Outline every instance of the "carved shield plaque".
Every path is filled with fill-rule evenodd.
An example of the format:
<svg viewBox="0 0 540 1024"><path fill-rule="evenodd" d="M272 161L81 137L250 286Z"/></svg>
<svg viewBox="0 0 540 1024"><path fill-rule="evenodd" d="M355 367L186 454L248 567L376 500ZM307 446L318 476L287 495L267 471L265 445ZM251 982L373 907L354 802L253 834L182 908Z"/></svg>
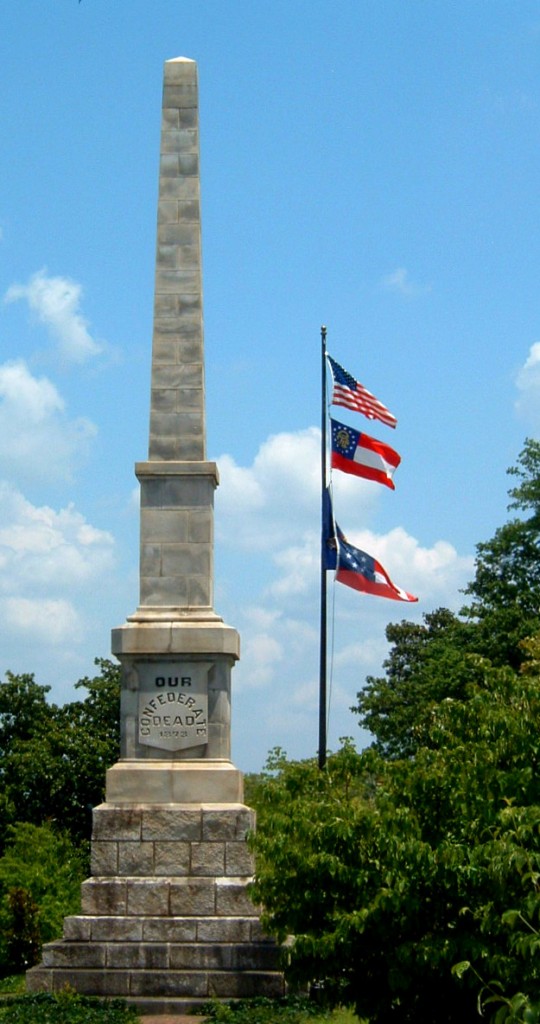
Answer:
<svg viewBox="0 0 540 1024"><path fill-rule="evenodd" d="M153 663L139 666L139 740L141 744L173 752L208 743L208 672L211 666L209 662Z"/></svg>

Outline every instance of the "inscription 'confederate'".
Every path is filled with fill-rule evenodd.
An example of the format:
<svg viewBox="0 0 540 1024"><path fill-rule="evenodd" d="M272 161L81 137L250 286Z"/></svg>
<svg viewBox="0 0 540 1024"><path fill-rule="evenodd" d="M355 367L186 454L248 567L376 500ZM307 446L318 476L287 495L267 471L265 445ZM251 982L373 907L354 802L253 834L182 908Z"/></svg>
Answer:
<svg viewBox="0 0 540 1024"><path fill-rule="evenodd" d="M149 697L147 693L139 697L139 740L142 744L172 751L206 743L208 738L208 700L205 694L194 695L183 692L169 691Z"/></svg>
<svg viewBox="0 0 540 1024"><path fill-rule="evenodd" d="M172 752L208 744L208 673L212 663L199 661L165 662L141 662L138 667L139 685L138 710L138 736L140 744Z"/></svg>

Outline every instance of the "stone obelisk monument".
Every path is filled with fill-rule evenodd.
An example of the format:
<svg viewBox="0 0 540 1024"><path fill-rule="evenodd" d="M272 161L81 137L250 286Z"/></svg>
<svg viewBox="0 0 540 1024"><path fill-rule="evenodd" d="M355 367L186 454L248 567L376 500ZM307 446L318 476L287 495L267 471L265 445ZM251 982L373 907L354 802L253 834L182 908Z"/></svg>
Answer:
<svg viewBox="0 0 540 1024"><path fill-rule="evenodd" d="M28 988L57 990L68 983L81 993L123 997L145 1012L174 1012L196 1007L207 999L284 994L276 947L262 935L258 913L246 891L253 867L245 836L254 826L253 812L243 804L243 778L230 759L231 670L239 654L239 636L213 609L213 495L218 482L217 466L206 458L201 252L197 64L180 57L165 63L160 165L149 447L148 460L135 465L141 489L140 604L124 625L112 631L112 649L122 666L121 759L107 773L106 802L93 810L92 875L82 886L82 914L65 919L64 938L44 947L42 964L28 972Z"/></svg>

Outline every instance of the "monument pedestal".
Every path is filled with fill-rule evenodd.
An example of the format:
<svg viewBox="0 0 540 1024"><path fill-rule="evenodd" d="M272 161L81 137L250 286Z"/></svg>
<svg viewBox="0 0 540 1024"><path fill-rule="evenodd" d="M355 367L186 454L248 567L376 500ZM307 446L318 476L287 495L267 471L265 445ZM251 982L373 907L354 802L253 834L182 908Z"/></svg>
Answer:
<svg viewBox="0 0 540 1024"><path fill-rule="evenodd" d="M248 896L254 868L246 837L255 827L255 813L243 803L243 777L230 760L230 670L239 653L238 634L213 614L211 625L206 621L172 619L170 608L167 614L137 613L113 633L113 650L122 664L121 721L122 759L106 772L106 802L94 809L91 854L91 877L82 884L81 914L65 918L63 939L45 945L41 964L27 972L28 991L58 991L68 984L80 993L125 999L141 1013L188 1013L210 1000L266 996L273 999L286 993L278 946L262 934L258 911Z"/></svg>
<svg viewBox="0 0 540 1024"><path fill-rule="evenodd" d="M82 884L82 914L65 919L63 939L44 946L42 963L27 974L28 990L58 991L68 983L80 993L123 998L144 1013L184 1013L196 1009L209 1000L260 996L279 997L286 991L279 967L279 948L262 934L257 908L252 904L247 889L253 868L245 836L254 826L254 812L241 803L109 802L109 792L107 802L94 809L92 849L92 877ZM109 773L117 787L117 769L124 770L122 762Z"/></svg>
<svg viewBox="0 0 540 1024"><path fill-rule="evenodd" d="M230 668L238 654L238 634L215 616L211 628L192 619L186 623L168 619L140 622L138 613L113 633L113 651L122 663L121 724L122 759L106 772L106 802L94 809L91 854L91 877L82 884L81 914L65 919L63 939L45 945L42 963L27 973L27 990L57 991L68 984L80 993L123 998L140 1011L159 1013L188 1012L211 1000L259 996L278 997L286 993L277 945L262 934L258 910L251 902L248 889L254 866L246 839L255 826L255 813L243 803L243 777L230 760Z"/></svg>

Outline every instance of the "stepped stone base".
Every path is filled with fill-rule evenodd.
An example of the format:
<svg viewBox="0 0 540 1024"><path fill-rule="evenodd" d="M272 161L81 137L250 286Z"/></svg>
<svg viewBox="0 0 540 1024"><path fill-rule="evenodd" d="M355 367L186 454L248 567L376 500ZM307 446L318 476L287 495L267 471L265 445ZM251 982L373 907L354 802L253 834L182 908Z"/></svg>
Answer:
<svg viewBox="0 0 540 1024"><path fill-rule="evenodd" d="M121 997L144 1013L180 1013L192 1011L211 999L231 999L257 996L280 997L285 991L278 946L262 934L258 911L247 894L253 867L245 836L254 826L254 812L242 804L146 804L117 806L106 803L94 809L92 849L92 876L82 884L82 914L65 918L63 939L45 945L42 963L27 973L28 991L58 991L69 983L77 992L105 997Z"/></svg>

